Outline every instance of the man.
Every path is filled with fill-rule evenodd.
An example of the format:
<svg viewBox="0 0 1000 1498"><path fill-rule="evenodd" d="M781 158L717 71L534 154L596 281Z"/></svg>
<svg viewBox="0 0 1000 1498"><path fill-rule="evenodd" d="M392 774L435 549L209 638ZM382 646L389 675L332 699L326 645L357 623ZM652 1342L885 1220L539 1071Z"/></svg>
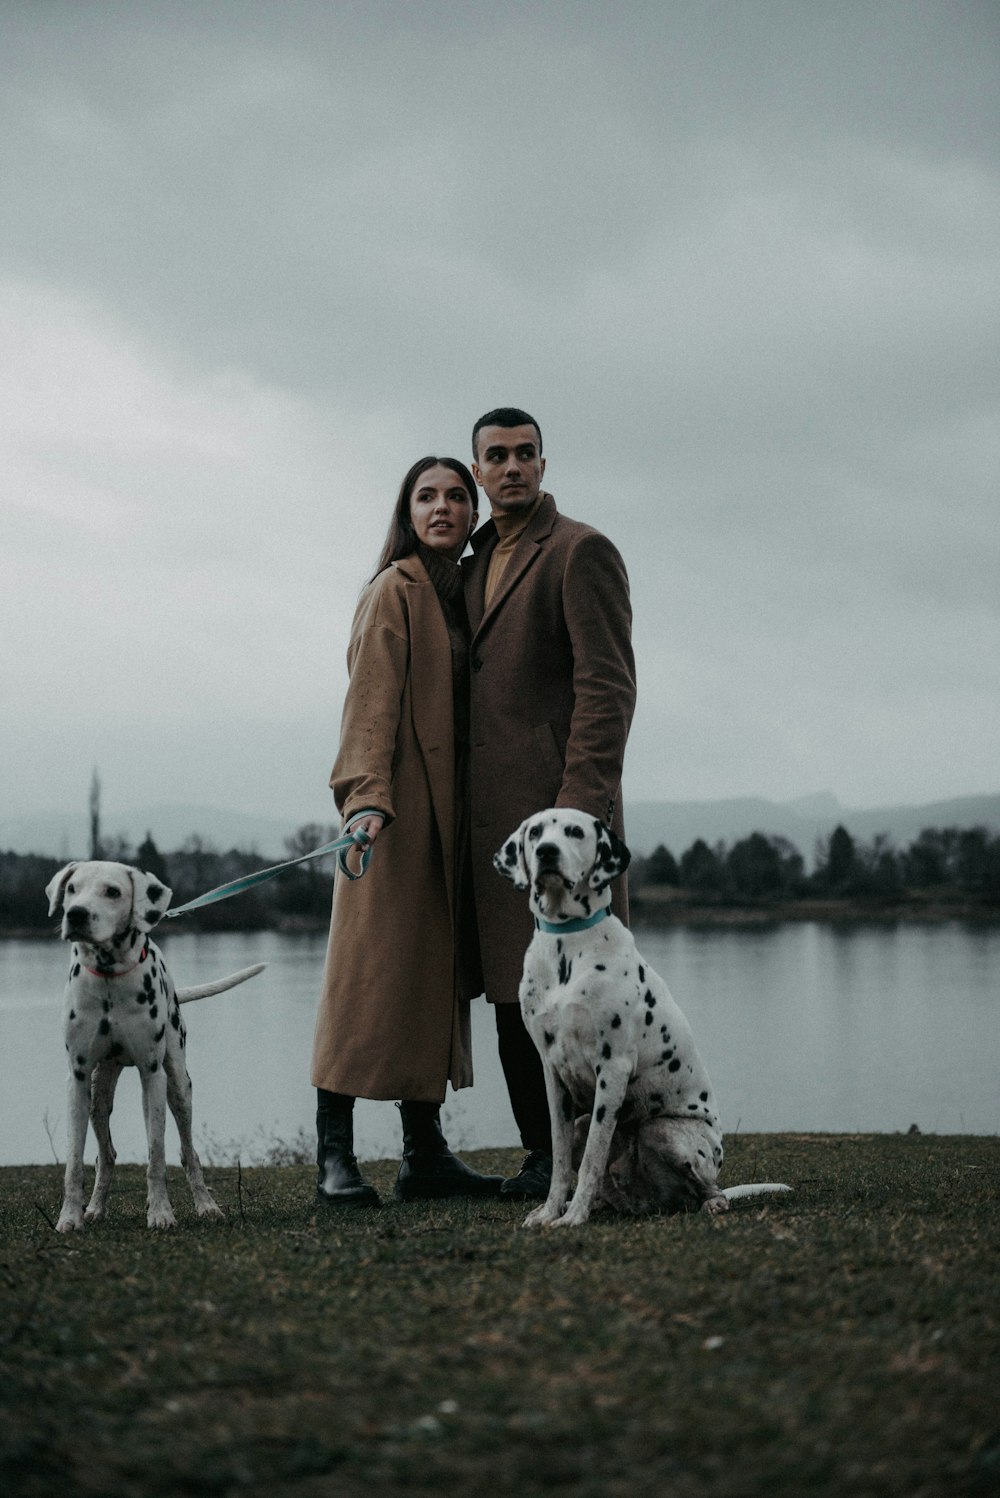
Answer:
<svg viewBox="0 0 1000 1498"><path fill-rule="evenodd" d="M491 518L472 538L474 556L462 562L471 632L471 791L473 876L487 998L495 1005L500 1055L515 1117L527 1155L517 1176L503 1184L504 1196L545 1198L551 1173L551 1139L542 1065L520 1015L518 991L524 955L534 930L526 899L495 874L491 857L526 816L550 806L573 807L594 816L623 835L621 787L623 757L635 701L634 659L630 639L631 618L627 574L618 550L599 531L558 513L553 497L540 488L545 468L539 424L522 409L498 408L480 418L473 431L473 474L491 503ZM627 920L627 892L621 882L612 895L615 913Z"/></svg>

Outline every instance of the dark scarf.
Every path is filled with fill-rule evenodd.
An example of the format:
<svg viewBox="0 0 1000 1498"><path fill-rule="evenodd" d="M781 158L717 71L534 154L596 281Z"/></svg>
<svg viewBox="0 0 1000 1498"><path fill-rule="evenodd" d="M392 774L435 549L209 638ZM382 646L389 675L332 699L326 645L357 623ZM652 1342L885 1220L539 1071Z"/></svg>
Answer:
<svg viewBox="0 0 1000 1498"><path fill-rule="evenodd" d="M438 597L448 633L452 659L455 742L457 746L467 745L469 736L469 627L464 598L463 576L459 564L420 544L418 554Z"/></svg>

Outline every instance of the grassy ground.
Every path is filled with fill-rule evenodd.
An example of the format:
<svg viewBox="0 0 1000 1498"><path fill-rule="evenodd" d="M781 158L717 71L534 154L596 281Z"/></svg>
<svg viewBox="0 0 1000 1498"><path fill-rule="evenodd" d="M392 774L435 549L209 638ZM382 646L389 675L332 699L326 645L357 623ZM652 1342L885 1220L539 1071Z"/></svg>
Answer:
<svg viewBox="0 0 1000 1498"><path fill-rule="evenodd" d="M985 1138L760 1136L729 1140L726 1180L786 1179L796 1195L734 1208L726 1217L596 1221L579 1232L519 1233L520 1209L499 1202L387 1206L380 1211L315 1214L310 1168L223 1169L208 1173L228 1220L219 1226L194 1220L182 1176L170 1173L179 1226L171 1235L146 1232L142 1169L120 1169L107 1223L65 1240L53 1232L61 1181L54 1166L0 1170L0 1223L0 1485L8 1498L67 1493L152 1498L167 1494L342 1495L381 1492L534 1495L555 1487L576 1495L749 1498L753 1495L994 1495L1000 1492L998 1140ZM482 1168L511 1170L516 1154L486 1151L468 1156ZM379 1188L390 1189L395 1166L387 1161L370 1170Z"/></svg>

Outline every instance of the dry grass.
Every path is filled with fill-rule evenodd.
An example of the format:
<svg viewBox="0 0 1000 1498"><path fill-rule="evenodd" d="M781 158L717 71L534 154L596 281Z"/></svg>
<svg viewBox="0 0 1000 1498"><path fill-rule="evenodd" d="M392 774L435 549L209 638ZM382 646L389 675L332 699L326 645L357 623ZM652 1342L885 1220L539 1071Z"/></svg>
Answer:
<svg viewBox="0 0 1000 1498"><path fill-rule="evenodd" d="M388 1206L377 1212L315 1213L312 1169L292 1166L210 1172L228 1220L218 1227L194 1219L179 1172L170 1187L181 1225L169 1236L146 1232L142 1169L121 1170L107 1223L67 1240L53 1233L61 1176L54 1167L3 1169L0 1481L8 1498L61 1494L153 1498L166 1494L345 1495L380 1492L536 1495L555 1486L578 1495L750 1498L757 1495L995 1495L1000 1488L1000 1416L998 1412L998 1141L984 1138L760 1136L731 1140L726 1179L779 1178L796 1184L795 1196L741 1206L722 1219L597 1220L582 1231L520 1233L521 1208L497 1202ZM481 1168L512 1169L512 1151L470 1155ZM395 1166L388 1161L371 1168L380 1189L390 1190Z"/></svg>

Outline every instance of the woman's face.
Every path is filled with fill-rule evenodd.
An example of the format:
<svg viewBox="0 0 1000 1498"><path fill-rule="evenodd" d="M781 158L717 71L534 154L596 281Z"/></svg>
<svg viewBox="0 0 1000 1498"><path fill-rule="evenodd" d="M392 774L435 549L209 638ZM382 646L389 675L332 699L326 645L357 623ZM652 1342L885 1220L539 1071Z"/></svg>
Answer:
<svg viewBox="0 0 1000 1498"><path fill-rule="evenodd" d="M410 498L410 516L418 540L428 548L457 561L464 550L477 517L469 495L459 475L451 469L438 464L428 469L418 477Z"/></svg>

